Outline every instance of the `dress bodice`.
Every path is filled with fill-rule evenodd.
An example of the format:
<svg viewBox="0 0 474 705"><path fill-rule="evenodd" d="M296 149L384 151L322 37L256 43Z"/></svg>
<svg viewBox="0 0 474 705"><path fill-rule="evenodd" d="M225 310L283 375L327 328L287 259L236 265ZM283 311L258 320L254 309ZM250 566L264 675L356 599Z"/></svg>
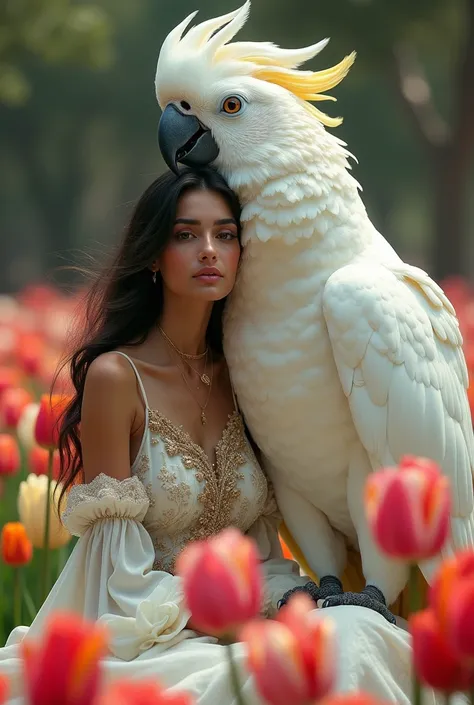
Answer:
<svg viewBox="0 0 474 705"><path fill-rule="evenodd" d="M267 499L268 487L266 479L245 433L244 424L237 408L230 415L221 437L215 449L215 463L211 462L203 448L197 444L183 428L173 423L157 410L149 408L146 393L137 368L129 357L121 353L128 360L135 372L145 406L145 428L139 451L130 471L143 483L149 499L149 507L142 523L150 535L155 549L154 569L173 573L176 557L189 541L208 537L231 525L235 526L245 533L261 514Z"/></svg>

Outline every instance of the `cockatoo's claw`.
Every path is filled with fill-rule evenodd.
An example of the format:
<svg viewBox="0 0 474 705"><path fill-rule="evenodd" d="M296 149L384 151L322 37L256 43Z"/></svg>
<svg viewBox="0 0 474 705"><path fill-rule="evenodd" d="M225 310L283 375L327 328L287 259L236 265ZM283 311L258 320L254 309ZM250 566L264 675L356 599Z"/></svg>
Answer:
<svg viewBox="0 0 474 705"><path fill-rule="evenodd" d="M304 593L310 596L313 601L317 604L318 600L322 600L331 596L343 595L343 589L342 584L338 578L334 576L325 576L320 581L320 586L311 581L302 586L295 587L286 592L278 603L277 607L279 609L285 605L294 594L299 593Z"/></svg>
<svg viewBox="0 0 474 705"><path fill-rule="evenodd" d="M340 606L359 606L371 609L379 613L390 623L395 624L396 620L394 616L387 607L383 593L374 586L370 585L365 587L361 593L348 592L338 595L331 596L325 599L321 608Z"/></svg>

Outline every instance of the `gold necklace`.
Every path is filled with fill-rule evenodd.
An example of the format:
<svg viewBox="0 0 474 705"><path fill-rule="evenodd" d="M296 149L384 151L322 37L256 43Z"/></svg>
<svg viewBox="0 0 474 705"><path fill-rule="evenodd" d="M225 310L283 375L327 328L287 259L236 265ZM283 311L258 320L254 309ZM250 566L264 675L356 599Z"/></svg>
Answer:
<svg viewBox="0 0 474 705"><path fill-rule="evenodd" d="M161 333L165 340L181 358L182 362L186 363L193 372L200 378L201 382L207 386L211 385L210 384L210 377L206 374L207 362L207 357L209 350L207 346L205 352L198 355L194 355L186 354L179 350L165 333L161 327L162 326L158 326ZM196 369L191 364L187 358L194 359L201 359L205 357L205 361L204 370L202 374Z"/></svg>
<svg viewBox="0 0 474 705"><path fill-rule="evenodd" d="M208 346L203 353L197 354L191 354L185 353L177 348L177 347L164 331L161 326L158 326L159 330L162 335L173 348L180 356L181 358L185 359L189 359L198 360L204 358L208 353Z"/></svg>
<svg viewBox="0 0 474 705"><path fill-rule="evenodd" d="M207 422L205 411L208 405L210 399L212 387L213 370L212 359L211 360L211 375L209 385L209 389L206 401L204 405L201 405L194 395L194 393L191 388L187 380L185 375L182 370L178 365L178 367L185 383L192 396L200 408L201 412L200 416L202 425L205 426Z"/></svg>
<svg viewBox="0 0 474 705"><path fill-rule="evenodd" d="M205 412L209 402L211 394L212 389L213 373L213 368L212 353L210 353L210 360L211 366L209 382L209 389L208 393L207 398L203 406L196 398L193 391L190 386L182 369L177 363L175 363L191 395L201 409L200 419L203 426L205 426L207 422L207 418ZM174 350L176 346L172 346ZM180 352L177 349L176 352ZM206 349L206 353L208 352ZM166 341L166 335L165 338Z"/></svg>
<svg viewBox="0 0 474 705"><path fill-rule="evenodd" d="M210 378L207 374L206 372L207 364L207 351L206 353L206 357L203 374L201 373L192 366L188 360L184 359L183 358L183 362L187 364L192 371L198 376L202 383L209 387L210 383Z"/></svg>

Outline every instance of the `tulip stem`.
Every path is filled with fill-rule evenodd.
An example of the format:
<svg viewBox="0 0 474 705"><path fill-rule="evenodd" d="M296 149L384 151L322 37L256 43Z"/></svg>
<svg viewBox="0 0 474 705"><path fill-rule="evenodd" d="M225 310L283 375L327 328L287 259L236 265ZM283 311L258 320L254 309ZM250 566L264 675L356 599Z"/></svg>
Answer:
<svg viewBox="0 0 474 705"><path fill-rule="evenodd" d="M422 608L420 598L420 593L418 581L418 568L416 564L410 564L409 573L409 581L408 585L409 591L409 610L411 616ZM413 687L413 705L421 705L422 699L421 683L415 671L413 671L412 679Z"/></svg>
<svg viewBox="0 0 474 705"><path fill-rule="evenodd" d="M53 465L53 455L54 449L50 448L48 450L48 479L46 500L45 517L43 548L42 593L42 602L44 602L49 592L50 586L50 519L51 497L51 488Z"/></svg>
<svg viewBox="0 0 474 705"><path fill-rule="evenodd" d="M31 622L36 618L37 611L30 593L26 584L24 582L22 591L25 605Z"/></svg>
<svg viewBox="0 0 474 705"><path fill-rule="evenodd" d="M21 625L21 608L22 604L21 591L21 581L20 568L16 566L13 570L13 607L14 627Z"/></svg>
<svg viewBox="0 0 474 705"><path fill-rule="evenodd" d="M230 643L226 648L228 655L229 664L230 670L231 681L233 689L236 699L237 705L246 705L241 688L240 681L237 669L232 653L232 646Z"/></svg>
<svg viewBox="0 0 474 705"><path fill-rule="evenodd" d="M474 705L474 687L470 689L469 696L470 694L469 700L471 704L472 705Z"/></svg>

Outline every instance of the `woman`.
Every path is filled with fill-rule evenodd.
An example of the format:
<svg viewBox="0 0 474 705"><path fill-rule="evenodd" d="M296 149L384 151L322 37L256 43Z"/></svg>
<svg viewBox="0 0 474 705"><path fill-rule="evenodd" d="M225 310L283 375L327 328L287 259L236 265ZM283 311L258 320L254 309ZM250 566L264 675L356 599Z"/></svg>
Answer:
<svg viewBox="0 0 474 705"><path fill-rule="evenodd" d="M63 519L70 531L81 538L31 628L17 628L0 654L0 671L10 676L12 702L22 702L18 643L26 635L38 638L48 614L57 609L71 609L107 625L112 639L104 670L106 681L126 677L157 677L166 685L190 691L204 704L230 705L233 699L225 651L215 638L193 632L174 565L178 553L192 539L207 537L232 524L255 538L262 556L266 585L265 614L275 614L279 598L289 589L305 582L294 562L282 559L277 532L279 519L266 480L245 434L223 357L221 319L225 299L233 287L240 256L240 211L237 199L214 170L195 172L186 169L177 177L169 172L150 185L138 203L114 263L91 290L85 339L71 358L71 371L76 393L62 425L63 485L69 491ZM410 651L406 634L368 609L347 607L327 609L325 615L333 617L340 634L340 690L365 689L397 702L408 702L410 687ZM248 703L259 703L249 675L243 675ZM244 648L236 646L236 655L244 669Z"/></svg>

